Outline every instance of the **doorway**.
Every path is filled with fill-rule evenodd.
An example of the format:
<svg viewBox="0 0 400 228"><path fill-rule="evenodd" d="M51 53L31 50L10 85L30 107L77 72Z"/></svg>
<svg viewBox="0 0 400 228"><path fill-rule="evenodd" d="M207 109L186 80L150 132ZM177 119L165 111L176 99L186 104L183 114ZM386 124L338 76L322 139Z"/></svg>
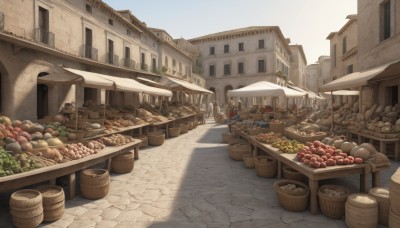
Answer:
<svg viewBox="0 0 400 228"><path fill-rule="evenodd" d="M44 84L38 84L37 87L37 118L40 119L41 119L48 115L48 86ZM38 77L42 77L43 76L48 75L48 73L44 72L42 72L38 74Z"/></svg>
<svg viewBox="0 0 400 228"><path fill-rule="evenodd" d="M398 104L399 102L398 97L399 99L399 93L398 89L400 87L397 85L393 86L391 86L387 87L387 105L391 105L393 106Z"/></svg>

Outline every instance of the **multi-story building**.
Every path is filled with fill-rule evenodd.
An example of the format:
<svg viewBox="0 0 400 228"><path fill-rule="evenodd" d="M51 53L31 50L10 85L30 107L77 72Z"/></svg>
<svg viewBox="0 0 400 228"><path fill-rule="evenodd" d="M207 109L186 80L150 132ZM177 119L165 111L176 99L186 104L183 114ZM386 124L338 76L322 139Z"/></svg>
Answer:
<svg viewBox="0 0 400 228"><path fill-rule="evenodd" d="M330 73L331 60L329 56L320 56L317 62L313 64L308 65L307 67L307 71L305 83L305 88L306 88L316 93L318 93L321 85L325 84L325 82L331 80Z"/></svg>
<svg viewBox="0 0 400 228"><path fill-rule="evenodd" d="M290 69L289 80L297 86L301 88L305 88L305 82L307 71L307 62L302 45L289 45L292 55L291 53L290 60Z"/></svg>
<svg viewBox="0 0 400 228"><path fill-rule="evenodd" d="M362 87L363 107L368 107L374 103L381 105L399 105L400 97L399 89L400 85L400 0L386 0L382 1L366 0L358 0L358 68L362 73L376 67L390 66L391 72L386 71L369 81L368 86Z"/></svg>
<svg viewBox="0 0 400 228"><path fill-rule="evenodd" d="M259 81L269 81L281 85L285 85L290 72L290 58L291 52L287 41L278 26L254 26L211 34L189 40L199 51L199 56L193 65L197 72L201 72L206 81L206 88L214 92L216 101L220 104L226 104L228 98L226 94L228 90L240 88Z"/></svg>
<svg viewBox="0 0 400 228"><path fill-rule="evenodd" d="M41 118L46 115L57 113L64 103L74 101L77 94L77 105L81 106L87 99L105 103L105 89L88 88L81 85L47 85L38 83L38 78L53 72L56 67L63 67L121 77L134 78L138 76L147 77L155 80L161 76L161 70L165 60L170 58L167 65L173 76L191 76L191 59L188 55L176 48L173 44L162 39L127 10L121 11L116 11L100 0L54 0L50 1L40 0L20 1L2 0L0 6L0 53L1 99L0 112L17 119L32 119ZM109 102L119 104L123 101L127 104L138 100L136 94L110 91Z"/></svg>
<svg viewBox="0 0 400 228"><path fill-rule="evenodd" d="M348 22L337 32L331 32L327 38L330 42L330 47L331 65L330 69L331 80L327 80L323 83L327 83L348 74L358 71L357 64L357 52L358 34L357 15L347 15Z"/></svg>

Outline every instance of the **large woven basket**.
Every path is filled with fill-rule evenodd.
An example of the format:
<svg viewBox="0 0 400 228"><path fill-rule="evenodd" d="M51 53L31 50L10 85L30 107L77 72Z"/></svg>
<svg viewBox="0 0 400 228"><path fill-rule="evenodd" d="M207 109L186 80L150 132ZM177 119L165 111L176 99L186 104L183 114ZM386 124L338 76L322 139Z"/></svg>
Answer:
<svg viewBox="0 0 400 228"><path fill-rule="evenodd" d="M389 192L389 188L380 187L376 187L369 190L368 194L373 197L375 198L378 203L378 212L379 210L378 219L378 223L384 225L388 225L388 219L390 207Z"/></svg>
<svg viewBox="0 0 400 228"><path fill-rule="evenodd" d="M113 157L111 163L112 172L120 174L129 173L133 170L134 166L134 154L131 152L127 152L120 155Z"/></svg>
<svg viewBox="0 0 400 228"><path fill-rule="evenodd" d="M82 171L80 175L80 188L81 194L84 198L91 199L99 199L105 197L108 193L109 192L110 180L109 172L107 170L101 169L88 169L83 171Z"/></svg>
<svg viewBox="0 0 400 228"><path fill-rule="evenodd" d="M189 126L186 124L181 124L179 125L180 129L180 134L183 134L188 132L189 130Z"/></svg>
<svg viewBox="0 0 400 228"><path fill-rule="evenodd" d="M400 215L400 168L398 168L395 173L391 176L391 181L389 193L390 195L390 207L393 213Z"/></svg>
<svg viewBox="0 0 400 228"><path fill-rule="evenodd" d="M232 138L233 134L229 132L226 132L222 134L222 142L225 143L229 143L230 139Z"/></svg>
<svg viewBox="0 0 400 228"><path fill-rule="evenodd" d="M232 159L238 161L244 160L243 159L243 157L242 157L244 153L251 153L251 146L248 144L232 144L234 145L230 145L228 151L229 149L229 154Z"/></svg>
<svg viewBox="0 0 400 228"><path fill-rule="evenodd" d="M180 134L180 128L178 127L170 127L172 128L168 128L169 134L169 136L174 137L178 137Z"/></svg>
<svg viewBox="0 0 400 228"><path fill-rule="evenodd" d="M155 146L159 146L163 144L165 140L165 134L161 132L148 132L147 135L148 136L148 140L149 144Z"/></svg>
<svg viewBox="0 0 400 228"><path fill-rule="evenodd" d="M378 204L376 200L372 197L367 194L356 193L349 195L345 204L345 223L350 227L376 228L378 224Z"/></svg>
<svg viewBox="0 0 400 228"><path fill-rule="evenodd" d="M13 224L17 227L35 227L40 224L43 220L43 209L42 202L43 198L41 193L39 191L31 189L24 189L15 192L11 195L9 205L10 203L10 212Z"/></svg>
<svg viewBox="0 0 400 228"><path fill-rule="evenodd" d="M330 218L339 219L343 218L345 215L345 203L349 194L350 194L350 190L347 188L342 186L336 185L324 185L319 188L318 195L320 208L323 214ZM334 191L344 193L341 195L336 195L332 192L329 191Z"/></svg>
<svg viewBox="0 0 400 228"><path fill-rule="evenodd" d="M277 123L270 122L269 125L270 131L277 133L283 133L284 129L284 124L283 122Z"/></svg>
<svg viewBox="0 0 400 228"><path fill-rule="evenodd" d="M285 180L283 179L276 182L275 181L274 187L278 200L279 204L285 209L290 211L299 212L306 210L308 204L309 190L308 186L300 182L291 180ZM288 184L292 184L296 186L296 187L300 187L304 189L304 191L300 191L298 192L285 190L280 187Z"/></svg>
<svg viewBox="0 0 400 228"><path fill-rule="evenodd" d="M391 210L389 211L388 222L388 227L392 228L397 227L395 228L400 227L400 215L395 213Z"/></svg>
<svg viewBox="0 0 400 228"><path fill-rule="evenodd" d="M293 180L301 182L305 182L307 178L306 176L296 170L291 168L292 167L287 166L283 166L282 170L283 178L289 180Z"/></svg>
<svg viewBox="0 0 400 228"><path fill-rule="evenodd" d="M145 135L134 135L133 138L137 139L141 139L139 140L143 141L139 144L139 148L143 148L148 146L148 137Z"/></svg>
<svg viewBox="0 0 400 228"><path fill-rule="evenodd" d="M243 160L244 164L245 167L251 169L253 169L255 167L254 156L250 153L246 153L242 155Z"/></svg>
<svg viewBox="0 0 400 228"><path fill-rule="evenodd" d="M255 159L255 169L257 176L269 178L271 178L275 176L277 172L277 161L275 158L268 156L256 156Z"/></svg>
<svg viewBox="0 0 400 228"><path fill-rule="evenodd" d="M61 187L53 185L42 185L37 187L37 190L41 192L43 197L43 210L44 216L43 221L49 222L50 221L55 221L59 219L63 216L65 208L65 197L63 189Z"/></svg>

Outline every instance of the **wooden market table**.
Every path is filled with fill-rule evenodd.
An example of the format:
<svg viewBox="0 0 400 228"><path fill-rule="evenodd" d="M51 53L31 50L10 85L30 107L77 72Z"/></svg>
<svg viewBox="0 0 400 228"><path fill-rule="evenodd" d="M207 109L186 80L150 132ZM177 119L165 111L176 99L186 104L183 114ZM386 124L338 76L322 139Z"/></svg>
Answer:
<svg viewBox="0 0 400 228"><path fill-rule="evenodd" d="M165 131L165 134L166 138L169 138L169 132L168 130L169 126L172 126L177 123L176 122L185 120L191 118L195 118L195 122L197 114L188 114L190 115L183 116L178 118L165 121L161 122L154 123L150 124L150 127L154 128L152 129L153 131L158 128L164 127Z"/></svg>
<svg viewBox="0 0 400 228"><path fill-rule="evenodd" d="M332 166L324 168L320 168L316 169L303 164L295 159L296 154L290 154L284 153L275 148L270 145L262 143L256 140L255 137L251 137L250 142L257 148L259 148L273 157L278 160L278 178L281 178L281 171L282 163L296 170L304 175L308 177L309 182L310 196L310 210L311 214L318 214L318 203L317 196L318 192L319 182L321 180L336 178L357 174L361 175L360 176L360 191L365 193L368 189L367 184L367 178L368 174L371 174L372 180L372 188L380 185L380 168L373 170L372 169L370 164L357 164L337 166Z"/></svg>
<svg viewBox="0 0 400 228"><path fill-rule="evenodd" d="M358 144L360 144L364 142L364 138L368 139L369 143L373 145L374 141L378 141L380 145L379 152L380 152L386 155L386 152L387 144L394 144L394 160L399 162L400 158L400 140L399 138L391 139L385 139L379 138L375 136L351 130L349 130L348 133L348 138L352 140L353 135L358 137L357 138Z"/></svg>
<svg viewBox="0 0 400 228"><path fill-rule="evenodd" d="M120 146L107 146L98 153L79 159L53 165L41 168L35 169L31 171L21 173L3 177L0 177L0 192L5 192L27 186L47 181L55 183L55 179L67 175L69 180L69 198L74 198L75 194L75 188L76 184L75 177L75 173L78 171L89 168L94 165L104 162L106 162L108 171L111 167L111 159L115 156L133 150L137 153L139 149L139 145L142 141L136 138L133 142Z"/></svg>

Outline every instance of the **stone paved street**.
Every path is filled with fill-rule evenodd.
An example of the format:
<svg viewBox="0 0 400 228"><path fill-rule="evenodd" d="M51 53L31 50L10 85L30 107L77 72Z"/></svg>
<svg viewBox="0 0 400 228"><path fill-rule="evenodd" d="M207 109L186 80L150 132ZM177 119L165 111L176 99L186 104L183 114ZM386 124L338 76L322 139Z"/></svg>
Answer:
<svg viewBox="0 0 400 228"><path fill-rule="evenodd" d="M191 131L177 138L168 139L162 147L149 147L140 151L140 159L135 164L134 173L120 175L112 174L111 188L108 196L102 199L93 201L84 199L79 196L66 202L66 210L62 219L52 223L43 224L43 226L58 228L64 227L79 228L94 227L98 228L121 227L211 227L219 228L228 227L267 227L282 228L286 227L299 228L309 227L321 228L346 227L344 220L338 220L330 219L321 214L314 216L307 211L300 213L294 213L286 211L279 206L273 188L274 178L270 179L257 177L254 170L244 168L243 163L231 160L227 152L227 145L221 143L221 134L227 130L226 125L215 125L213 121L208 121L206 125L202 125ZM3 199L1 206L1 221L2 227L11 227L7 206ZM346 185L355 191L358 187L358 176L333 181ZM390 170L383 172L382 177L383 184L387 186L390 180L390 176L400 164L394 161Z"/></svg>

